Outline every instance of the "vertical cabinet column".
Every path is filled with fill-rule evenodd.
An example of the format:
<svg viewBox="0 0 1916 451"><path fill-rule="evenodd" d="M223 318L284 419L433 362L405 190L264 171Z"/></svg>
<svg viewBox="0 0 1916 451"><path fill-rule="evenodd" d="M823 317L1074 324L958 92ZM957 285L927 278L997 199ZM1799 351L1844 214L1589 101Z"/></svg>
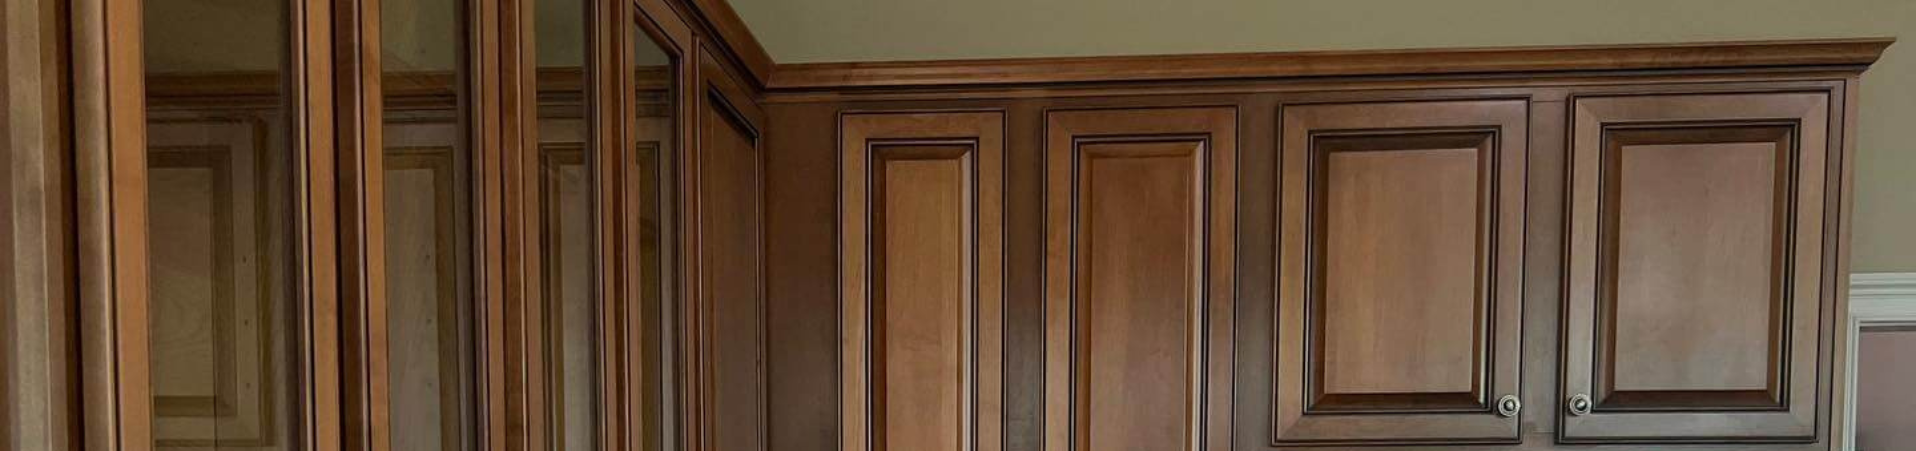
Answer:
<svg viewBox="0 0 1916 451"><path fill-rule="evenodd" d="M1045 215L1045 449L1049 451L1229 450L1234 292L1237 131L1234 107L1114 110L1072 110L1047 112Z"/></svg>
<svg viewBox="0 0 1916 451"><path fill-rule="evenodd" d="M1002 447L1003 312L1004 118L1001 112L953 112L941 113L848 114L841 118L841 303L841 450L846 451L996 451Z"/></svg>
<svg viewBox="0 0 1916 451"><path fill-rule="evenodd" d="M1819 355L1829 352L1819 312L1832 304L1833 235L1824 226L1835 208L1831 178L1828 92L1797 93L1595 97L1573 101L1564 364L1565 414L1560 432L1566 442L1810 442L1819 435Z"/></svg>
<svg viewBox="0 0 1916 451"><path fill-rule="evenodd" d="M1522 100L1287 105L1281 112L1277 315L1273 445L1358 443L1383 444L1516 442L1518 435L1522 255L1528 104Z"/></svg>
<svg viewBox="0 0 1916 451"><path fill-rule="evenodd" d="M765 451L771 447L767 437L766 311L763 281L763 135L764 115L740 80L719 62L716 52L701 49L699 56L696 123L695 170L691 173L697 225L696 235L699 287L689 345L697 348L695 366L698 396L690 401L699 412L686 417L702 429L689 449L735 451Z"/></svg>

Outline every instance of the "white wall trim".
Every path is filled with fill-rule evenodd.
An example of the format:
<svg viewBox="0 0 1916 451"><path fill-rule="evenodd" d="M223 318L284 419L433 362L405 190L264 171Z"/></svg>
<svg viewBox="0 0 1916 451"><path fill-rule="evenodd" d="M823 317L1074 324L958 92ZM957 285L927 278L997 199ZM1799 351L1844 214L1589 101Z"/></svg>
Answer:
<svg viewBox="0 0 1916 451"><path fill-rule="evenodd" d="M1844 451L1855 451L1855 410L1858 336L1863 327L1874 324L1916 324L1916 273L1860 273L1851 275L1849 291L1849 320L1845 333L1846 366L1843 370L1846 380L1843 406L1846 410L1840 443Z"/></svg>
<svg viewBox="0 0 1916 451"><path fill-rule="evenodd" d="M1850 286L1850 311L1853 317L1906 316L1916 314L1916 273L1867 273L1852 275Z"/></svg>

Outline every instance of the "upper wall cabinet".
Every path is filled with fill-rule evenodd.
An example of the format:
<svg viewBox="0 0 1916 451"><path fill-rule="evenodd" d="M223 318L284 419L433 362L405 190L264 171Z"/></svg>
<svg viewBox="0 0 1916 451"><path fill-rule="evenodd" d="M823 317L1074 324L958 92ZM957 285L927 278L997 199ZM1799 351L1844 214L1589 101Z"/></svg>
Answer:
<svg viewBox="0 0 1916 451"><path fill-rule="evenodd" d="M1220 451L1230 449L1231 413L1237 139L1235 108L1202 108L1050 111L1047 115L1045 150L1045 316L1045 451Z"/></svg>
<svg viewBox="0 0 1916 451"><path fill-rule="evenodd" d="M1383 444L1515 442L1518 438L1520 339L1527 102L1522 100L1287 105L1281 112L1276 360L1272 443L1279 445L1358 443Z"/></svg>
<svg viewBox="0 0 1916 451"><path fill-rule="evenodd" d="M1568 442L1810 442L1818 437L1819 341L1828 338L1818 316L1834 299L1822 294L1834 254L1825 227L1838 189L1830 183L1829 95L1818 92L1577 98L1573 103L1564 366L1565 413L1559 434Z"/></svg>

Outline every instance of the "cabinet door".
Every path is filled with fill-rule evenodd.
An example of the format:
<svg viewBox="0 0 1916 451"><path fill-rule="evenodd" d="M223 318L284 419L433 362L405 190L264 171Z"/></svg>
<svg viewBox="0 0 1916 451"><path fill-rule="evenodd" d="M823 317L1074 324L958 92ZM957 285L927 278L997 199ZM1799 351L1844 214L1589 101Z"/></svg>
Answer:
<svg viewBox="0 0 1916 451"><path fill-rule="evenodd" d="M1230 448L1236 139L1234 108L1052 111L1046 117L1046 284L1045 450L1050 451L1222 451Z"/></svg>
<svg viewBox="0 0 1916 451"><path fill-rule="evenodd" d="M1825 337L1819 326L1825 258L1826 185L1829 100L1825 93L1584 97L1574 101L1569 209L1568 290L1566 297L1562 439L1570 442L1808 442L1817 438L1819 342Z"/></svg>
<svg viewBox="0 0 1916 451"><path fill-rule="evenodd" d="M733 451L767 451L767 429L766 309L763 284L762 241L763 145L759 125L765 123L764 115L744 88L744 82L727 71L710 51L701 51L698 88L696 157L697 235L701 292L695 314L702 315L690 344L702 348L703 385L697 406L709 419L710 449Z"/></svg>
<svg viewBox="0 0 1916 451"><path fill-rule="evenodd" d="M1001 449L1003 309L1002 271L1004 118L1001 112L848 114L841 117L840 323L841 327L841 451L996 451Z"/></svg>
<svg viewBox="0 0 1916 451"><path fill-rule="evenodd" d="M1527 103L1522 100L1287 105L1281 112L1282 144L1277 348L1273 443L1280 445L1354 443L1387 444L1513 442L1518 440L1521 292Z"/></svg>

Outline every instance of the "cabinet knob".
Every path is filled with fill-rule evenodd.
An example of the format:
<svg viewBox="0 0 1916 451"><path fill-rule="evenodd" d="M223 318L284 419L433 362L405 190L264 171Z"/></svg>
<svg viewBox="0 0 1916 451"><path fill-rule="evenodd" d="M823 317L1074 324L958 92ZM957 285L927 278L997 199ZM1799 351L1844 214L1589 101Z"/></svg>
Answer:
<svg viewBox="0 0 1916 451"><path fill-rule="evenodd" d="M1591 400L1586 394L1578 394L1571 397L1566 404L1566 408L1571 415L1576 416L1582 416L1591 413Z"/></svg>
<svg viewBox="0 0 1916 451"><path fill-rule="evenodd" d="M1498 401L1496 405L1496 411L1499 416L1508 418L1516 416L1521 410L1522 404L1516 395L1504 395Z"/></svg>

